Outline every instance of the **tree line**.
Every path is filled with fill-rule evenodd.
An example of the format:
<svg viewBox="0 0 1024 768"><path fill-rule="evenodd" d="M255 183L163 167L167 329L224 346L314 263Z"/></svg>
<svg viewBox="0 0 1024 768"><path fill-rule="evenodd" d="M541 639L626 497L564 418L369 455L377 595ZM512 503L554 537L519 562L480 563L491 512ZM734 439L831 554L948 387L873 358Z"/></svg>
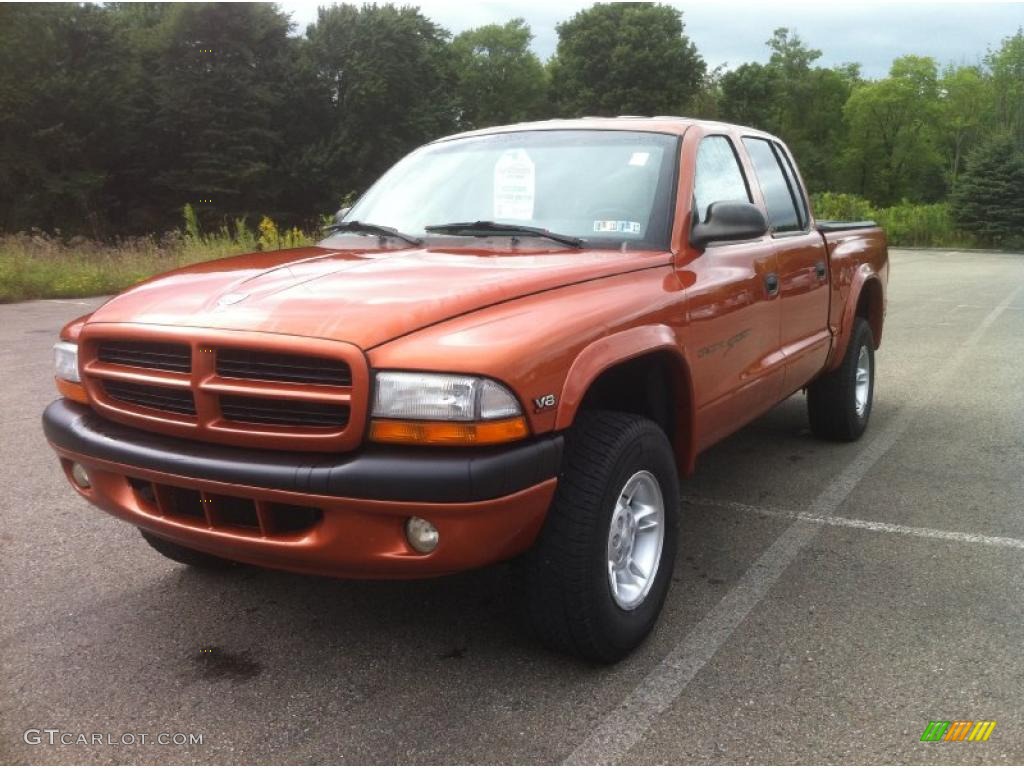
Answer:
<svg viewBox="0 0 1024 768"><path fill-rule="evenodd" d="M521 18L452 35L413 7L344 4L325 7L301 36L277 5L251 3L198 3L0 4L0 231L40 230L100 238L164 231L177 226L185 203L208 225L268 215L288 226L313 227L326 214L360 193L403 154L422 143L456 131L531 119L593 115L688 115L746 124L777 134L792 147L811 192L851 193L876 206L949 201L959 223L993 242L1024 229L1024 30L998 41L973 64L940 64L929 57L905 56L894 61L887 77L866 80L856 63L821 67L821 53L788 29L776 29L767 42L769 61L710 70L686 31L682 13L671 6L635 3L596 4L559 24L555 56L543 63L531 50L532 31Z"/></svg>

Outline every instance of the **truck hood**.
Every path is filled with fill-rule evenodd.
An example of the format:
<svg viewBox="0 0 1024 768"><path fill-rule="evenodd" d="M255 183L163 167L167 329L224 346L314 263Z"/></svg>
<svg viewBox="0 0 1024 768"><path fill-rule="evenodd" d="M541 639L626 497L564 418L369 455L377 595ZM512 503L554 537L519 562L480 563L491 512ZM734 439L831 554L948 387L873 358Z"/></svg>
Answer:
<svg viewBox="0 0 1024 768"><path fill-rule="evenodd" d="M447 319L508 300L570 284L669 263L670 253L649 251L482 249L428 247L402 250L338 249L315 247L241 255L184 268L146 281L107 302L89 318L88 323L131 323L268 332L351 342L365 349Z"/></svg>

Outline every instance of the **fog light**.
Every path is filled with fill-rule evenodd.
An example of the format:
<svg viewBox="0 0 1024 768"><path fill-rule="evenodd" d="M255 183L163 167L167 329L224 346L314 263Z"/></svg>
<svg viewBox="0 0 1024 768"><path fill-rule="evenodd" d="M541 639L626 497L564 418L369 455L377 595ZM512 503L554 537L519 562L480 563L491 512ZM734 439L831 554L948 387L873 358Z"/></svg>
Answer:
<svg viewBox="0 0 1024 768"><path fill-rule="evenodd" d="M91 481L88 473L84 466L78 463L73 463L71 469L71 475L73 480L77 486L83 489L89 489L91 486Z"/></svg>
<svg viewBox="0 0 1024 768"><path fill-rule="evenodd" d="M439 540L439 533L433 524L426 520L418 517L412 517L407 520L405 527L407 539L411 547L420 553L430 553L437 547Z"/></svg>

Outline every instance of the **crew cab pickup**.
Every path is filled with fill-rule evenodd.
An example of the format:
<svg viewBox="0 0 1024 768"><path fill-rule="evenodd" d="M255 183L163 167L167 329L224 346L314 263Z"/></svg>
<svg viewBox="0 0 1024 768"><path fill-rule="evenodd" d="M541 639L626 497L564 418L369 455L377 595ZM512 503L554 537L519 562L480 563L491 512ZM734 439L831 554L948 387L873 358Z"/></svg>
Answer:
<svg viewBox="0 0 1024 768"><path fill-rule="evenodd" d="M241 563L335 577L413 579L513 560L527 619L543 641L597 662L617 661L642 641L657 619L671 582L680 513L680 484L702 451L795 393L806 390L810 427L818 438L855 440L864 432L872 409L875 351L882 337L888 270L886 238L872 222L816 222L795 162L781 140L754 129L681 118L602 118L531 123L460 134L425 145L396 164L312 247L248 254L199 264L147 280L64 327L55 350L58 399L45 410L43 426L72 487L87 501L139 528L148 544L170 559L205 568Z"/></svg>

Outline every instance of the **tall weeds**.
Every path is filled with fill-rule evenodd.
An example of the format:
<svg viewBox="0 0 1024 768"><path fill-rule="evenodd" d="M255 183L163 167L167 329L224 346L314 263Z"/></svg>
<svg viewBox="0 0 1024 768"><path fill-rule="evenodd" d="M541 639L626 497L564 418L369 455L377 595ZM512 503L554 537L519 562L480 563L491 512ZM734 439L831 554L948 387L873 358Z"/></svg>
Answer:
<svg viewBox="0 0 1024 768"><path fill-rule="evenodd" d="M108 244L77 237L65 242L60 238L36 232L0 236L0 303L41 298L68 298L116 293L153 275L191 264L246 252L275 250L309 245L315 241L315 234L306 234L295 228L281 232L270 218L264 217L257 232L249 228L243 218L221 227L215 232L204 234L190 205L183 208L183 225L181 230L163 236L126 239Z"/></svg>

